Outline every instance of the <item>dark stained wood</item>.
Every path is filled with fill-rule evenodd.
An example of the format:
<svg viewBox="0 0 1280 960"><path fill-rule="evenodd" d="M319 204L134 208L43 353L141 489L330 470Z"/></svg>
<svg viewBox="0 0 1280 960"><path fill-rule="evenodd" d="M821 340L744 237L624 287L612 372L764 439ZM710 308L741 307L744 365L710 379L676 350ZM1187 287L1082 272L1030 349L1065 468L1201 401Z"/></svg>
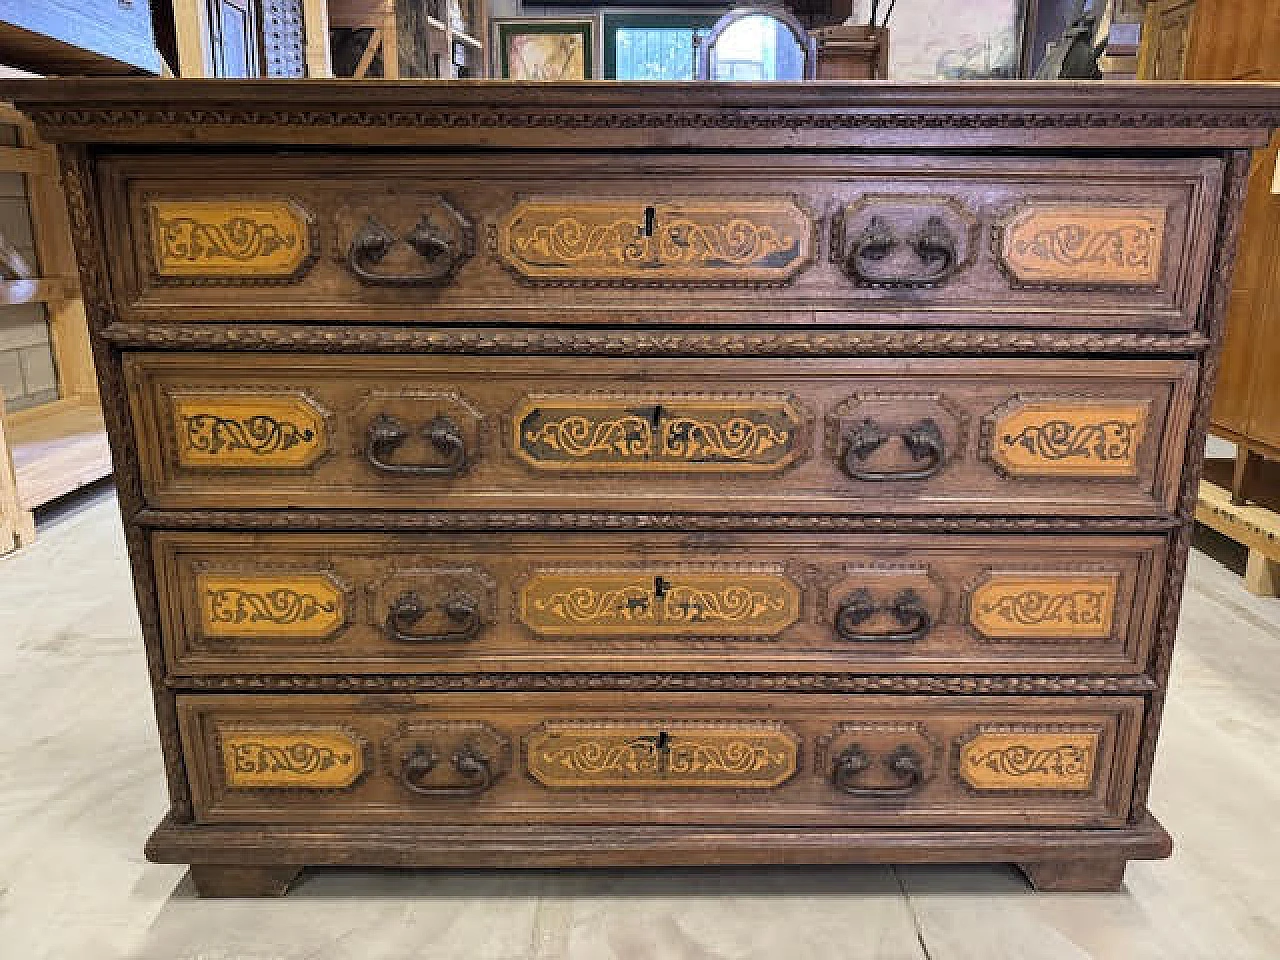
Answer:
<svg viewBox="0 0 1280 960"><path fill-rule="evenodd" d="M112 444L172 806L147 848L150 858L194 864L203 893L278 893L301 865L562 866L809 862L1015 862L1043 889L1115 888L1127 859L1167 857L1170 840L1146 811L1250 147L1263 145L1280 114L1275 88L1045 84L761 86L66 82L0 85L58 142ZM516 278L541 251L498 252L518 199L617 197L620 184L636 195L646 256L672 210L719 231L738 208L791 231L800 210L814 233L746 263L661 261L652 286L591 264L553 286ZM566 628L572 586L622 590L598 626ZM1121 243L1118 262L1059 249L1076 224ZM745 629L720 630L732 576L753 598ZM594 445L564 427L573 415L598 425L618 413L625 431ZM1045 608L1013 604L1056 577Z"/></svg>
<svg viewBox="0 0 1280 960"><path fill-rule="evenodd" d="M199 896L206 898L219 898L283 896L300 872L300 868L289 867L234 866L200 863L193 863L190 868L190 876Z"/></svg>
<svg viewBox="0 0 1280 960"><path fill-rule="evenodd" d="M859 360L718 361L714 390L707 390L705 361L649 360L644 386L635 386L632 362L499 359L224 356L219 362L180 353L136 353L125 361L148 501L161 508L278 506L419 508L426 497L435 509L568 510L832 513L1086 515L1161 516L1173 508L1196 367L1182 361ZM252 410L315 434L286 449L241 457L233 470L218 466L219 456L197 457L192 445L213 438L190 435L191 415L218 411L220 397L260 401ZM757 456L723 457L684 445L660 463L637 447L613 448L629 430L650 438L646 424L657 413L651 442L656 445L682 414L698 412L700 402L726 404L726 414L760 426L759 445L790 433ZM368 437L379 416L392 416L413 435L390 457L396 464L429 466L445 460L416 434L428 423L445 416L459 431L466 465L451 473L412 475L373 467L368 456ZM927 418L938 425L943 462L924 479L895 478L923 466L904 447L902 431ZM1019 410L1043 407L1034 424L1069 423L1067 452L1034 455L1012 436L1023 435ZM580 415L591 418L599 455L558 454L550 445L566 439L528 440ZM862 479L847 469L852 433L868 418L880 426L886 438L858 464L886 478ZM1095 454L1099 428L1118 414L1136 425L1104 459ZM1019 451L1037 466L1009 465ZM555 402L557 412L532 413ZM298 457L310 445L311 463Z"/></svg>
<svg viewBox="0 0 1280 960"><path fill-rule="evenodd" d="M1131 675L1144 671L1158 594L1150 585L1164 564L1164 537L954 536L939 542L927 536L564 534L476 534L445 537L161 532L153 536L169 668L176 676L242 673L297 675L339 671L370 675L448 672L644 670L658 660L669 670L723 672L850 671L855 673L1054 674ZM520 604L531 576L597 570L600 578L632 574L636 586L660 576L680 594L682 578L719 577L724 585L688 623L650 616L630 630L604 609L574 629L538 630ZM414 632L446 638L417 642L395 641L386 627L394 602L409 590L431 608L414 626ZM756 588L761 605L790 585L797 593L780 628L769 610L753 618L730 591L751 586L736 573L769 578ZM837 629L838 612L861 589L881 608L858 632L884 637L877 640L846 640ZM896 619L890 604L904 590L914 590L930 620L921 637L893 640L919 627ZM443 605L458 594L471 597L481 625L470 635L443 613ZM993 595L982 587L1029 581ZM292 591L269 605L272 588ZM580 575L581 587L593 586L590 573ZM676 595L675 604L699 598Z"/></svg>

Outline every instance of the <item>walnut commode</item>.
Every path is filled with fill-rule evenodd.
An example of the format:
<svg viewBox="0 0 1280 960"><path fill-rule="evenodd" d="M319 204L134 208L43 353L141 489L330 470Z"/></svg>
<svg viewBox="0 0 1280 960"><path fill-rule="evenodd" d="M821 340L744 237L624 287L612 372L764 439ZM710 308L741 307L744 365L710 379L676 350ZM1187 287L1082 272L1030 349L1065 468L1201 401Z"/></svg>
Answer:
<svg viewBox="0 0 1280 960"><path fill-rule="evenodd" d="M146 848L151 859L190 863L201 893L281 893L303 865L485 866L1014 861L1040 890L1116 889L1128 859L1166 857L1171 841L1146 809L1249 154L1280 116L1280 90L1258 85L551 85L65 80L2 85L61 151L166 762L172 809Z"/></svg>

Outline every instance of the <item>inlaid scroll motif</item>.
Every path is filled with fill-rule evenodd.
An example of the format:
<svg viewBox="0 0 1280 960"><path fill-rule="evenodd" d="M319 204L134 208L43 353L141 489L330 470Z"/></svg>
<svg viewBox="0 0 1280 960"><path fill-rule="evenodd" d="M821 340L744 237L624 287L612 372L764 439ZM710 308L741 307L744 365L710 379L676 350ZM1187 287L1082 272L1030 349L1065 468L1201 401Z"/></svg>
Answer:
<svg viewBox="0 0 1280 960"><path fill-rule="evenodd" d="M1000 255L1003 265L1016 282L1030 284L1063 284L1075 286L1150 286L1159 283L1167 215L1164 206L1036 205L1017 213L1003 228Z"/></svg>
<svg viewBox="0 0 1280 960"><path fill-rule="evenodd" d="M178 461L182 466L204 468L235 468L296 469L308 467L327 451L328 435L323 415L306 398L293 394L240 394L210 393L175 395L171 401Z"/></svg>
<svg viewBox="0 0 1280 960"><path fill-rule="evenodd" d="M283 573L278 576L202 573L196 576L196 591L200 603L202 636L215 639L270 638L321 639L331 636L345 623L345 595L328 575L323 574Z"/></svg>
<svg viewBox="0 0 1280 960"><path fill-rule="evenodd" d="M1138 460L1148 415L1148 405L1142 402L1128 403L1046 401L1017 403L991 425L989 441L991 459L1009 474L1016 476L1131 477L1137 474Z"/></svg>
<svg viewBox="0 0 1280 960"><path fill-rule="evenodd" d="M972 627L989 639L1057 638L1086 640L1103 639L1111 637L1117 597L1118 579L1115 574L991 574L971 593L969 614Z"/></svg>
<svg viewBox="0 0 1280 960"><path fill-rule="evenodd" d="M681 724L668 727L635 725L549 724L532 732L526 739L526 760L529 776L544 786L554 788L704 788L769 789L780 785L796 774L800 744L792 734L779 727L762 724Z"/></svg>
<svg viewBox="0 0 1280 960"><path fill-rule="evenodd" d="M600 472L657 472L664 471L738 473L777 471L796 461L801 449L802 416L790 400L783 397L752 397L713 399L648 396L610 398L566 396L529 397L515 413L513 444L518 456L534 468Z"/></svg>
<svg viewBox="0 0 1280 960"><path fill-rule="evenodd" d="M325 729L306 728L300 729L265 728L260 730L240 729L219 731L218 740L222 758L226 785L231 788L340 789L352 786L364 772L364 748L353 733L339 728Z"/></svg>
<svg viewBox="0 0 1280 960"><path fill-rule="evenodd" d="M961 745L959 761L959 774L970 787L979 790L1028 790L1085 791L1092 787L1101 738L1099 731L1047 731L980 732Z"/></svg>
<svg viewBox="0 0 1280 960"><path fill-rule="evenodd" d="M565 283L645 283L683 285L782 282L796 275L812 259L813 227L809 217L789 198L743 199L728 197L705 200L692 199L653 204L641 199L595 200L523 200L497 225L497 255L506 266L527 279Z"/></svg>
<svg viewBox="0 0 1280 960"><path fill-rule="evenodd" d="M291 200L167 200L153 199L147 202L153 265L156 275L161 279L199 281L275 281L295 279L307 270L317 255L310 216Z"/></svg>
<svg viewBox="0 0 1280 960"><path fill-rule="evenodd" d="M541 572L530 577L519 590L518 613L520 620L538 635L572 637L645 635L659 637L771 637L795 623L800 617L800 595L797 586L781 574L746 572L660 572L654 569L629 572L587 571Z"/></svg>

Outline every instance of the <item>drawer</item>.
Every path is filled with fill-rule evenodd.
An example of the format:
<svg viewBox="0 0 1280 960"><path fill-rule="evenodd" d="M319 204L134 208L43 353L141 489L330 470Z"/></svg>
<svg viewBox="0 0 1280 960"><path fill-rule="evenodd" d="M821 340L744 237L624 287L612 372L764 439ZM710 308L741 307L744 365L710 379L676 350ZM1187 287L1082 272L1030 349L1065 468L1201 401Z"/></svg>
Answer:
<svg viewBox="0 0 1280 960"><path fill-rule="evenodd" d="M1123 159L774 155L546 155L341 157L185 155L103 160L112 271L125 319L146 320L604 324L832 324L1189 330L1195 326L1218 209L1222 161L1209 158Z"/></svg>
<svg viewBox="0 0 1280 960"><path fill-rule="evenodd" d="M162 508L359 508L761 513L1164 515L1174 510L1197 368L1193 360L719 360L583 360L501 358L130 354L124 365L148 502Z"/></svg>
<svg viewBox="0 0 1280 960"><path fill-rule="evenodd" d="M869 535L656 535L596 534L342 535L157 532L152 539L168 667L177 676L240 674L374 674L509 671L621 671L769 672L1135 674L1145 669L1166 557L1166 540L1158 536Z"/></svg>
<svg viewBox="0 0 1280 960"><path fill-rule="evenodd" d="M179 695L179 722L198 821L208 823L416 822L451 823L898 825L943 826L1122 825L1128 812L1143 705L1141 698L999 698L615 693L567 695Z"/></svg>

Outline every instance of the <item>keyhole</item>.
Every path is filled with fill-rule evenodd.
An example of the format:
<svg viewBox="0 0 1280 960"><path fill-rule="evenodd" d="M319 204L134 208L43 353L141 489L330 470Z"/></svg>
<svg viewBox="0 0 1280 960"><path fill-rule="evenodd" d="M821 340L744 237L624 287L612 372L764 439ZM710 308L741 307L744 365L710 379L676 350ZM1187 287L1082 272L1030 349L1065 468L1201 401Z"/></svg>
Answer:
<svg viewBox="0 0 1280 960"><path fill-rule="evenodd" d="M657 429L660 425L663 413L663 408L660 404L654 406L651 415L651 421L654 428Z"/></svg>
<svg viewBox="0 0 1280 960"><path fill-rule="evenodd" d="M670 739L668 732L664 731L660 731L657 737L656 744L656 749L659 751L664 751L669 749Z"/></svg>
<svg viewBox="0 0 1280 960"><path fill-rule="evenodd" d="M654 206L649 206L645 208L645 214L644 233L645 237L652 237L654 231L656 212Z"/></svg>
<svg viewBox="0 0 1280 960"><path fill-rule="evenodd" d="M662 576L655 577L654 586L655 597L659 599L663 598L670 587L671 583L665 580Z"/></svg>

